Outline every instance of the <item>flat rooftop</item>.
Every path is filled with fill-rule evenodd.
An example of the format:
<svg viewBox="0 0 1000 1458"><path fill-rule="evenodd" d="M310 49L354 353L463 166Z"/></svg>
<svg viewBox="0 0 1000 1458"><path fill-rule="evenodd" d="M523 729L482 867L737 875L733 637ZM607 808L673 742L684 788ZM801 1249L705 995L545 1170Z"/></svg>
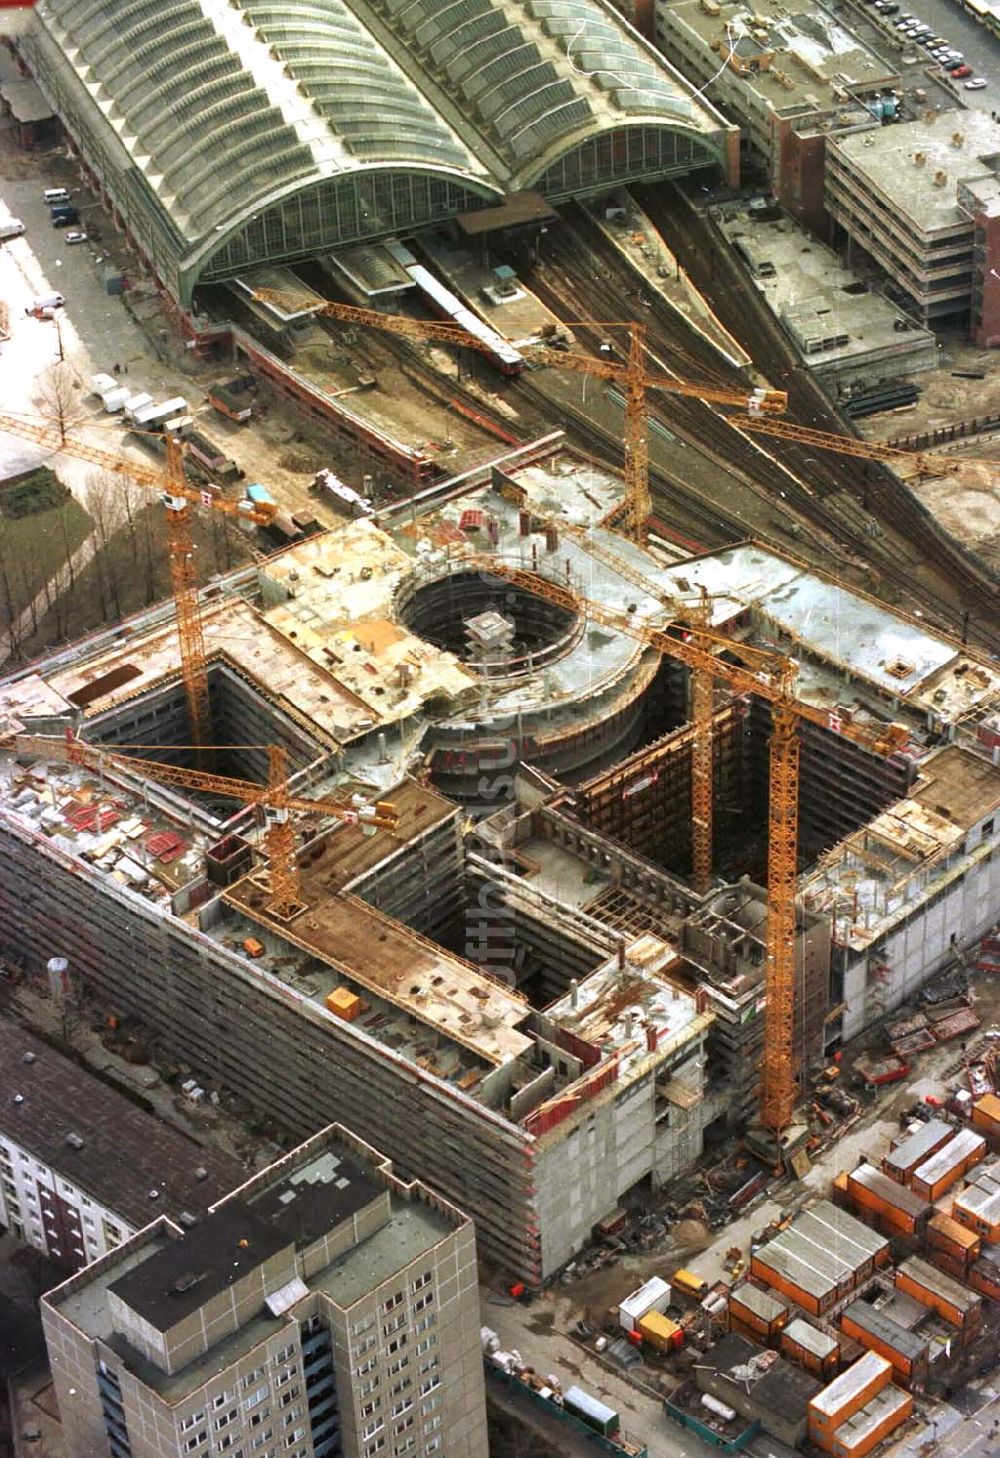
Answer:
<svg viewBox="0 0 1000 1458"><path fill-rule="evenodd" d="M730 87L739 79L763 98L766 104L779 115L795 115L827 109L850 110L850 101L841 101L831 91L834 84L853 90L873 90L897 80L899 74L854 34L842 19L821 5L787 7L780 16L768 16L763 27L750 23L751 8L723 3L721 14L709 15L696 0L678 0L663 7L672 21L679 21L706 46L722 46L718 54L725 57L734 39L736 55L747 65L758 61L756 68L741 75L733 68L728 78ZM759 6L754 17L768 14Z"/></svg>
<svg viewBox="0 0 1000 1458"><path fill-rule="evenodd" d="M533 1046L531 1038L518 1030L531 1011L524 1000L459 957L417 935L354 896L315 896L307 911L287 926L275 923L266 911L251 906L252 887L239 882L225 897L240 912L331 964L352 982L403 1009L494 1066L510 1062ZM310 896L312 889L306 881L303 891Z"/></svg>
<svg viewBox="0 0 1000 1458"><path fill-rule="evenodd" d="M935 1148L939 1147L951 1137L951 1127L942 1120L930 1119L919 1128L903 1139L884 1156L884 1163L902 1174L911 1170L924 1161Z"/></svg>
<svg viewBox="0 0 1000 1458"><path fill-rule="evenodd" d="M900 1211L915 1218L923 1216L929 1208L928 1203L906 1186L898 1183L874 1165L866 1164L857 1168L850 1173L850 1181L861 1185L887 1204Z"/></svg>
<svg viewBox="0 0 1000 1458"><path fill-rule="evenodd" d="M990 184L997 174L997 158L1000 153L1000 127L986 111L970 110L945 112L934 117L831 140L835 158L840 157L847 168L873 190L920 233L971 227L971 219L957 204L957 185L964 182L974 190L982 183Z"/></svg>
<svg viewBox="0 0 1000 1458"><path fill-rule="evenodd" d="M987 759L971 753L960 746L947 745L922 762L919 780L910 792L910 800L926 807L961 830L966 831L1000 807L1000 768Z"/></svg>
<svg viewBox="0 0 1000 1458"><path fill-rule="evenodd" d="M799 1316L789 1322L784 1330L784 1335L822 1360L839 1350L839 1342L831 1335L818 1329Z"/></svg>
<svg viewBox="0 0 1000 1458"><path fill-rule="evenodd" d="M873 1396L866 1405L836 1429L836 1439L850 1449L864 1449L865 1439L898 1414L897 1422L901 1420L902 1410L912 1404L912 1396L890 1382Z"/></svg>
<svg viewBox="0 0 1000 1458"><path fill-rule="evenodd" d="M373 1179L361 1160L342 1148L328 1147L317 1152L308 1162L301 1164L256 1192L248 1192L245 1199L252 1212L292 1240L299 1250L309 1245L378 1199L382 1187Z"/></svg>
<svg viewBox="0 0 1000 1458"><path fill-rule="evenodd" d="M870 1336L891 1348L912 1362L918 1362L927 1356L928 1342L894 1320L882 1310L863 1300L858 1300L845 1307L843 1318L852 1321Z"/></svg>
<svg viewBox="0 0 1000 1458"><path fill-rule="evenodd" d="M854 359L860 364L875 355L910 354L922 347L927 353L926 369L936 367L936 338L881 295L867 290L854 273L842 266L839 256L784 213L774 218L772 208L763 215L742 204L723 204L715 210L722 232L751 267L758 290L804 356L809 369L818 370L825 366L848 366Z"/></svg>
<svg viewBox="0 0 1000 1458"><path fill-rule="evenodd" d="M902 703L951 723L1000 698L1000 674L988 661L968 652L961 644L928 631L927 627L759 543L749 542L676 565L666 572L677 594L704 588L711 598L712 625L722 627L749 608L762 628L770 625L809 654L843 670ZM811 693L807 680L801 686L807 699Z"/></svg>
<svg viewBox="0 0 1000 1458"><path fill-rule="evenodd" d="M168 1240L145 1261L120 1276L108 1290L158 1332L169 1330L281 1250L293 1244L290 1236L253 1212L241 1199L231 1199L173 1240Z"/></svg>
<svg viewBox="0 0 1000 1458"><path fill-rule="evenodd" d="M33 1157L139 1230L160 1214L200 1214L244 1181L245 1173L237 1160L202 1146L134 1105L130 1100L32 1034L5 1019L0 1019L0 1130Z"/></svg>

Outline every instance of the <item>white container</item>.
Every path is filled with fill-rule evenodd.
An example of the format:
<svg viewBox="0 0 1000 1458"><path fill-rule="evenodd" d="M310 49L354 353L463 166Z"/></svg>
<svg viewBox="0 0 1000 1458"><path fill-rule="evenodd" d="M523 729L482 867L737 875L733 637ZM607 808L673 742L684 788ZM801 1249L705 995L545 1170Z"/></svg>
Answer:
<svg viewBox="0 0 1000 1458"><path fill-rule="evenodd" d="M668 1282L658 1277L653 1277L619 1303L619 1324L626 1333L635 1331L640 1320L651 1311L664 1312L670 1303L671 1295L671 1288Z"/></svg>

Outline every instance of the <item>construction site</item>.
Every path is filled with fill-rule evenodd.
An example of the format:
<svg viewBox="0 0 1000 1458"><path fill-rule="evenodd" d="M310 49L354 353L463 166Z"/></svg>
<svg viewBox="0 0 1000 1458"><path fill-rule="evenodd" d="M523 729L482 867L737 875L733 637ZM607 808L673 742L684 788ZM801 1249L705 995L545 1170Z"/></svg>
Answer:
<svg viewBox="0 0 1000 1458"><path fill-rule="evenodd" d="M9 959L31 974L64 956L75 997L141 1026L160 1054L265 1108L294 1139L335 1116L474 1215L482 1256L496 1268L537 1284L563 1267L631 1192L660 1190L698 1161L708 1143L747 1128L763 1168L794 1158L811 1136L808 1074L989 933L995 915L1000 677L987 659L757 543L671 562L599 522L631 508L628 486L554 439L493 462L456 489L346 523L218 580L205 602L190 581L184 538L192 507L179 480L168 503L176 591L173 615L158 608L10 675L0 687L4 732L0 929Z"/></svg>

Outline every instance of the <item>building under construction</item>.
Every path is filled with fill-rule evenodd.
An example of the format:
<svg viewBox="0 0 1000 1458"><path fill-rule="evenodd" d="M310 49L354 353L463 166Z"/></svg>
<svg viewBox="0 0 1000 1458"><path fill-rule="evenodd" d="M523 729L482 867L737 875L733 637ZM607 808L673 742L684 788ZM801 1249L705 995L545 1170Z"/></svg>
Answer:
<svg viewBox="0 0 1000 1458"><path fill-rule="evenodd" d="M337 528L212 584L201 609L212 733L212 771L267 784L269 744L286 752L298 798L392 806L385 831L329 812L291 811L298 839L297 901L278 907L264 849L273 815L198 784L172 614L162 606L23 669L0 685L5 744L0 766L0 937L7 955L35 974L54 956L66 956L77 995L142 1022L160 1054L262 1107L298 1138L337 1119L474 1215L484 1257L535 1280L564 1264L631 1188L666 1183L699 1156L706 1137L753 1113L764 1012L769 702L751 690L735 696L718 677L713 704L714 873L706 890L692 889L692 734L688 669L645 630L668 627L687 600L747 653L778 650L797 659L802 766L793 1056L799 1069L903 999L990 927L1000 891L994 812L1000 783L989 749L1000 675L964 647L753 542L672 565L594 525L621 493L620 482L558 448L471 475L463 490ZM906 728L894 752L873 754L847 736L894 721ZM174 784L161 781L142 757L173 766ZM503 564L537 574L514 583ZM569 583L577 610L558 606Z"/></svg>

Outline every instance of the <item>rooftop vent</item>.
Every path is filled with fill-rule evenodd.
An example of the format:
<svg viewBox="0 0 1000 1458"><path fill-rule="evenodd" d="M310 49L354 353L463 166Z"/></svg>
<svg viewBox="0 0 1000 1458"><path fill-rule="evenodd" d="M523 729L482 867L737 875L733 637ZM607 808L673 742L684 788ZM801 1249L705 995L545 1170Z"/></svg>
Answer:
<svg viewBox="0 0 1000 1458"><path fill-rule="evenodd" d="M964 143L964 134L957 131L952 134L951 141L953 146L957 148L961 147Z"/></svg>
<svg viewBox="0 0 1000 1458"><path fill-rule="evenodd" d="M84 1140L80 1135L74 1132L70 1132L65 1136L65 1144L71 1148L78 1150L84 1148Z"/></svg>
<svg viewBox="0 0 1000 1458"><path fill-rule="evenodd" d="M153 1188L148 1191L147 1198L152 1201L159 1199L160 1195L160 1190Z"/></svg>
<svg viewBox="0 0 1000 1458"><path fill-rule="evenodd" d="M948 180L948 174L942 170L938 170L935 174L933 180L933 185L942 189L946 184Z"/></svg>
<svg viewBox="0 0 1000 1458"><path fill-rule="evenodd" d="M195 1169L194 1174L196 1180L203 1181L208 1178L208 1170L204 1166L200 1166Z"/></svg>
<svg viewBox="0 0 1000 1458"><path fill-rule="evenodd" d="M926 158L925 154L921 152L914 153L914 162L916 166L920 167L924 166L926 162Z"/></svg>
<svg viewBox="0 0 1000 1458"><path fill-rule="evenodd" d="M20 1105L24 1103L24 1096L20 1094L15 1094L13 1101L15 1105Z"/></svg>
<svg viewBox="0 0 1000 1458"><path fill-rule="evenodd" d="M32 1064L36 1061L36 1057L35 1053L28 1051L22 1057L21 1062L28 1065Z"/></svg>
<svg viewBox="0 0 1000 1458"><path fill-rule="evenodd" d="M203 1279L205 1275L191 1271L180 1274L173 1283L170 1289L172 1294L183 1294L190 1290Z"/></svg>
<svg viewBox="0 0 1000 1458"><path fill-rule="evenodd" d="M197 1224L197 1218L191 1211L182 1211L177 1218L180 1225L187 1229L191 1228Z"/></svg>

